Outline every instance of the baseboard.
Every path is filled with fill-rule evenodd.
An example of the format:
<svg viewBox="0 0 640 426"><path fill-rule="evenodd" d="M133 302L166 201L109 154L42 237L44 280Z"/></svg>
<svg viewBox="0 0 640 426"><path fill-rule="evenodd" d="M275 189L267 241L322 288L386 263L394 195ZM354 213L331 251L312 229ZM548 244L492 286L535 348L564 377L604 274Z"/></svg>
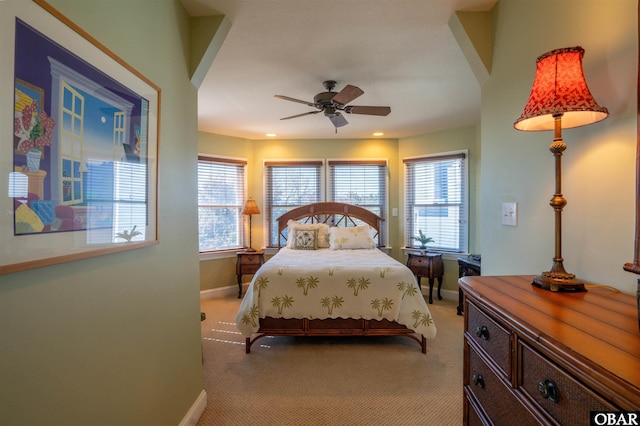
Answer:
<svg viewBox="0 0 640 426"><path fill-rule="evenodd" d="M238 291L238 285L229 286L211 289L205 290L200 291L200 299L205 299L210 298L221 297L233 294L237 295ZM243 295L244 295L250 283L243 283Z"/></svg>
<svg viewBox="0 0 640 426"><path fill-rule="evenodd" d="M205 409L207 405L207 395L204 389L201 392L183 419L179 424L179 426L195 426L200 418Z"/></svg>
<svg viewBox="0 0 640 426"><path fill-rule="evenodd" d="M452 290L442 289L441 292L443 299L448 300L454 301L458 301L459 294L457 290ZM424 286L423 284L422 289L422 294L426 297L428 297L429 291L428 285ZM432 295L433 299L437 301L437 288L434 288Z"/></svg>

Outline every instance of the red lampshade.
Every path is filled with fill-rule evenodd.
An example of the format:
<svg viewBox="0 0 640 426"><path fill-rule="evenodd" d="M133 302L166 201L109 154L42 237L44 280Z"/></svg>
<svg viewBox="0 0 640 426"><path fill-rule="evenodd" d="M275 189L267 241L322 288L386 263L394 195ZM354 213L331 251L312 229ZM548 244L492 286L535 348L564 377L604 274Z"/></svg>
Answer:
<svg viewBox="0 0 640 426"><path fill-rule="evenodd" d="M554 115L562 115L561 128L571 128L598 122L608 116L608 110L598 105L589 90L583 74L582 63L584 49L578 46L550 51L538 57L536 63L536 72L530 96L522 114L514 123L514 127L519 130L530 131L554 130Z"/></svg>

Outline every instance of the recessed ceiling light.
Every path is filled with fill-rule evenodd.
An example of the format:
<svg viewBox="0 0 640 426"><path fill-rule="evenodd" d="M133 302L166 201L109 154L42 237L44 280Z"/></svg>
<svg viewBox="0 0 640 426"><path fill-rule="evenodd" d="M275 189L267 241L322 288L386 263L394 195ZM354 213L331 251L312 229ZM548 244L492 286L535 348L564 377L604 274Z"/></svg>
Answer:
<svg viewBox="0 0 640 426"><path fill-rule="evenodd" d="M373 136L377 137L382 136L385 134L382 132L375 132L374 131Z"/></svg>
<svg viewBox="0 0 640 426"><path fill-rule="evenodd" d="M266 133L266 136L269 137L275 137L278 135L275 133Z"/></svg>

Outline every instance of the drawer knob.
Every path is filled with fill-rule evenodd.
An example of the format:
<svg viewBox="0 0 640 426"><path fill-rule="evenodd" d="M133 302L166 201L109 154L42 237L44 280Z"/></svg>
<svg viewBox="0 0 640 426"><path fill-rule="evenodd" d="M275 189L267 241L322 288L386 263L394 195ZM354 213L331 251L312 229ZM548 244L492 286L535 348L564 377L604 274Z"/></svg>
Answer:
<svg viewBox="0 0 640 426"><path fill-rule="evenodd" d="M489 331L487 327L483 325L476 328L475 333L475 334L478 338L482 338L484 340L488 340L489 338Z"/></svg>
<svg viewBox="0 0 640 426"><path fill-rule="evenodd" d="M559 389L557 385L551 380L547 379L538 383L538 389L541 394L543 398L548 399L555 403L559 402Z"/></svg>
<svg viewBox="0 0 640 426"><path fill-rule="evenodd" d="M483 389L485 388L485 383L482 374L477 373L479 374L475 374L472 376L472 380L473 384Z"/></svg>

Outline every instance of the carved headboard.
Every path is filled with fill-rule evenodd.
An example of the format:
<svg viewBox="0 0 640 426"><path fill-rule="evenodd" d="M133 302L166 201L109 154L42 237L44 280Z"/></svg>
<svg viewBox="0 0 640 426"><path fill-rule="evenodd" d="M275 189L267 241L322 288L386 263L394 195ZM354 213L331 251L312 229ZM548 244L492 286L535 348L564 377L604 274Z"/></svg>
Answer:
<svg viewBox="0 0 640 426"><path fill-rule="evenodd" d="M292 209L278 218L278 248L281 249L281 239L287 240L287 234L284 232L287 228L289 219L303 223L325 223L331 226L355 226L361 224L356 221L364 222L376 231L374 237L378 239L378 248L382 244L380 230L382 225L383 219L372 212L362 207L350 204L335 202L319 202L305 205Z"/></svg>

